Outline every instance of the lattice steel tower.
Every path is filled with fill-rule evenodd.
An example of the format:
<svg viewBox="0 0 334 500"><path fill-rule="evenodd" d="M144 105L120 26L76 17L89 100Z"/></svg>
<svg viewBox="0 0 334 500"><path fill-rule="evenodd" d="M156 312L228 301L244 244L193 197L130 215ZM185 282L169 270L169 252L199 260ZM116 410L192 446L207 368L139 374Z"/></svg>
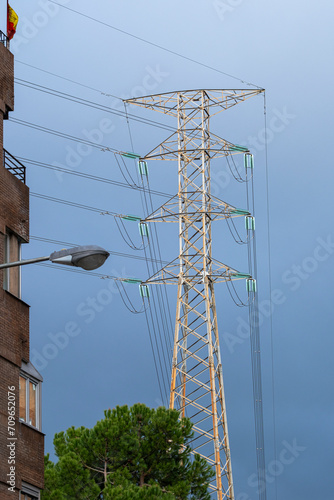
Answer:
<svg viewBox="0 0 334 500"><path fill-rule="evenodd" d="M147 217L146 221L174 221L179 223L179 256L155 275L148 279L146 283L166 284L178 283L174 348L173 353L170 399L170 408L177 408L182 416L188 416L193 422L194 438L192 444L193 451L205 458L215 469L215 478L210 486L213 498L233 500L234 496L222 368L217 322L217 315L214 290L214 283L235 279L250 278L212 258L212 239L211 224L214 220L251 215L245 211L237 209L211 195L210 163L212 159L240 153L249 154L248 149L233 144L210 132L210 116L233 106L263 90L203 90L181 91L132 99L125 101L177 117L177 131L141 160L176 160L178 164L178 194L152 214Z"/></svg>

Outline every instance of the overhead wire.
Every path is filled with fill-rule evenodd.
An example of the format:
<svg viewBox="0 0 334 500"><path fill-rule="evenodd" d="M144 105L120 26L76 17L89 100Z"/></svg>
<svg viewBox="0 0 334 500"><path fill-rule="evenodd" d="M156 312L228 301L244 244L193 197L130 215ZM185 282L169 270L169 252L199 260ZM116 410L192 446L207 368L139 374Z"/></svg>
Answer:
<svg viewBox="0 0 334 500"><path fill-rule="evenodd" d="M44 267L48 267L54 269L59 269L63 271L75 273L79 274L83 274L87 276L99 277L99 278L103 279L107 278L105 274L88 271L77 269L70 267L61 266L57 264L49 264L42 262L44 263L36 263L33 265L39 265ZM107 275L108 279L112 279L115 280L119 279L119 278L115 276L111 276Z"/></svg>
<svg viewBox="0 0 334 500"><path fill-rule="evenodd" d="M166 285L159 286L159 292L161 292L161 300L164 313L164 317L166 322L166 335L168 338L168 331L171 335L167 348L172 352L172 346L173 338L172 338L174 327L172 319ZM154 258L152 262L156 263L158 258L162 269L163 266L161 250L159 240L157 228L156 224L153 223L153 229L155 237L156 245L156 252L154 249ZM148 190L150 205L150 210L152 214L154 207L153 208L152 192L150 185L149 178L147 178ZM167 325L169 321L169 328Z"/></svg>
<svg viewBox="0 0 334 500"><path fill-rule="evenodd" d="M166 384L168 385L170 374L171 358L172 348L170 334L173 330L172 326L168 325L168 318L170 320L169 301L165 285L159 285L155 291L157 298L157 307L161 320L159 323L159 327L161 323L162 337L160 347L162 351L166 353L167 362L166 379ZM155 274L163 267L159 242L156 224L150 225L151 230L151 234L149 250L149 256L147 256L148 262L152 262L151 266L152 268L151 275ZM147 196L145 190L143 195L145 208L147 215L153 212L153 206L148 175L146 178L147 188ZM157 259L160 259L160 269L158 268ZM144 181L142 176L142 181L144 186Z"/></svg>
<svg viewBox="0 0 334 500"><path fill-rule="evenodd" d="M14 118L9 118L9 121L24 126L44 132L56 136L68 139L69 140L87 145L98 149L102 151L114 152L119 154L123 153L110 146L105 146L83 139L61 132L29 122L20 119Z"/></svg>
<svg viewBox="0 0 334 500"><path fill-rule="evenodd" d="M137 310L133 304L133 303L126 291L123 282L115 279L115 283L122 301L127 310L133 314L139 314L143 313L145 308L148 308L146 307L144 301L140 310Z"/></svg>
<svg viewBox="0 0 334 500"><path fill-rule="evenodd" d="M265 469L265 451L264 430L263 407L262 374L260 337L258 315L258 294L255 289L248 289L249 299L249 306L248 310L250 334L251 357L253 395L254 414L256 449L257 473L259 496L259 500L266 500L267 496L266 474ZM247 235L252 231L254 237L247 236L248 261L249 273L253 279L253 284L256 283L257 273L256 240L255 230L247 227ZM254 178L253 173L250 179L248 177L248 167L245 163L246 179L246 188L247 210L255 218L255 201Z"/></svg>
<svg viewBox="0 0 334 500"><path fill-rule="evenodd" d="M166 343L166 327L164 317L162 313L162 308L160 292L160 286L157 290L155 287L152 291L150 302L149 317L152 325L152 329L155 339L156 350L158 354L162 383L165 389L166 397L166 406L168 401L168 386L169 366L166 357L168 358L168 354L164 346L164 339ZM149 244L143 248L147 265L147 271L149 277L156 273L158 269L156 261L157 258L155 250L155 233L151 231L148 240ZM144 213L149 214L149 208L147 204L146 188L144 182L142 181L143 190L141 193L142 204ZM151 260L155 258L155 263Z"/></svg>
<svg viewBox="0 0 334 500"><path fill-rule="evenodd" d="M17 156L17 158L25 164L28 164L52 170L58 171L62 173L81 177L100 182L107 184L112 184L118 186L132 189L141 190L141 186L133 186L128 183L129 182L125 183L102 177L96 176L92 174L87 174L87 173L69 169L64 168L57 165L52 165L23 157ZM159 196L167 197L167 198L172 196L167 193L159 192L161 191L152 190L152 194Z"/></svg>
<svg viewBox="0 0 334 500"><path fill-rule="evenodd" d="M264 125L266 133L265 134L265 160L266 182L266 193L267 215L267 235L268 257L268 278L270 299L272 296L272 269L271 246L270 208L270 198L269 194L270 190L268 160L268 145L267 134L268 130L267 123L267 113L266 94L264 91ZM274 352L273 320L272 314L270 314L270 330L271 352L271 360L272 370L271 374L272 382L272 408L273 430L273 451L275 464L277 460L277 441L276 418L275 384L275 375ZM274 478L275 490L275 498L277 499L278 492L277 478Z"/></svg>
<svg viewBox="0 0 334 500"><path fill-rule="evenodd" d="M32 235L34 236L30 236L30 239L33 240L42 242L46 243L50 243L63 246L63 245L71 247L74 247L79 246L77 243L61 241L53 239L46 238ZM117 256L133 259L145 261L145 257L140 255L133 254L129 254L122 252L116 252L118 251L108 249L107 251L111 254ZM164 261L165 264L167 264L167 261Z"/></svg>
<svg viewBox="0 0 334 500"><path fill-rule="evenodd" d="M186 56L178 52L174 51L156 43L150 41L126 31L116 27L110 24L100 20L76 10L69 7L63 5L53 0L48 0L48 1L76 14L91 20L97 23L107 27L121 33L140 41L160 49L164 51L172 54L196 64L229 77L251 86L255 87L260 89L261 87L252 83L246 81L233 75L201 62Z"/></svg>
<svg viewBox="0 0 334 500"><path fill-rule="evenodd" d="M109 106L104 105L63 92L31 82L17 78L14 78L15 82L20 85L24 86L33 90L39 91L60 98L74 102L79 104L115 115L123 118L125 113L121 110L118 110ZM137 115L129 114L129 119L145 124L149 125L169 131L173 131L175 130L171 127L162 123L149 119L143 118Z"/></svg>
<svg viewBox="0 0 334 500"><path fill-rule="evenodd" d="M129 120L128 115L127 107L127 103L124 102L124 109L125 111L129 137L132 150L134 152L134 146L132 134ZM149 269L150 271L149 262L157 264L156 255L149 257L146 252L146 246L144 249L147 266L148 274L150 275ZM166 407L168 404L168 381L164 382L164 377L161 372L162 382L160 382L164 387L166 398ZM152 299L153 300L149 299L149 307L152 303L154 309L156 309L155 301L155 297L156 291L152 290ZM158 330L159 325L154 324L153 313L150 317L152 322L153 328L153 332L159 331ZM144 199L146 199L145 190L143 190L143 195L141 194L141 201L143 209L145 205ZM158 295L158 305L160 312L161 317L161 300L159 296L160 290L160 286L157 291ZM161 348L161 334L160 337L160 346L158 346L157 335L155 335L155 344L157 349ZM146 320L148 331L151 332L151 329L149 323L149 317L150 316L146 315ZM161 259L160 248L159 249L159 263L162 269L163 263ZM158 236L154 225L154 236L158 243ZM166 335L165 322L163 326L164 333L165 343L166 341ZM166 293L166 299L167 307L169 308L168 298ZM150 249L151 238L148 238L148 244ZM141 178L137 170L136 170L138 179ZM154 357L155 355L152 342L152 351ZM168 345L167 348L167 360L169 359L168 354ZM162 367L160 362L160 370L162 373ZM166 376L168 379L168 366ZM153 211L152 199L151 202L152 207L151 212ZM165 308L165 303L163 300L163 304ZM165 389L167 384L167 390ZM155 272L157 269L155 267ZM142 181L143 188L144 186ZM153 270L154 273L154 267Z"/></svg>
<svg viewBox="0 0 334 500"><path fill-rule="evenodd" d="M239 233L233 220L234 219L230 217L226 217L226 219L225 219L229 230L233 238L236 243L242 245L247 243L247 238L246 241L242 239L241 235ZM230 224L232 225L233 229L231 228Z"/></svg>
<svg viewBox="0 0 334 500"><path fill-rule="evenodd" d="M150 305L148 313L146 317L148 329L153 332L155 342L152 344L153 356L157 356L157 365L160 371L161 384L166 395L166 406L168 403L168 390L169 366L167 361L168 357L168 344L166 330L166 325L164 303L161 299L161 291L159 286L157 291L155 288L151 292ZM161 260L156 251L156 245L157 237L155 226L147 239L149 244L143 247L147 264L147 270L149 277L158 271L157 260ZM137 168L136 169L139 184L141 179L142 192L140 190L141 201L144 213L148 214L153 211L153 207L150 209L147 198L147 188L150 188L143 182L143 176L139 175ZM126 104L124 103L125 110L131 147L134 150L133 138L131 132L130 123L128 117Z"/></svg>
<svg viewBox="0 0 334 500"><path fill-rule="evenodd" d="M159 371L157 362L157 358L155 354L154 344L153 342L150 324L147 312L147 309L144 310L145 314L146 323L149 335L150 343L153 356L154 363L155 369L157 375L157 379L161 397L161 400L164 401L165 397L167 401L167 394L165 386L162 383L160 379L161 363L160 364L160 371Z"/></svg>
<svg viewBox="0 0 334 500"><path fill-rule="evenodd" d="M103 92L103 91L87 85L81 83L72 79L70 79L52 72L46 70L19 60L15 57L15 63L18 63L34 69L53 76L60 79L64 80L87 89L92 90L99 93L99 94L104 95L107 97L113 97L113 98L122 100L121 98L115 95L109 93Z"/></svg>
<svg viewBox="0 0 334 500"><path fill-rule="evenodd" d="M237 307L246 307L249 305L250 301L250 297L249 296L247 302L243 302L243 301L240 297L233 283L233 280L227 280L226 283L228 291L230 295L230 296ZM234 294L234 297L233 294L231 291L230 286L233 290ZM236 296L236 300L235 298Z"/></svg>
<svg viewBox="0 0 334 500"><path fill-rule="evenodd" d="M120 234L122 238L127 245L134 250L140 250L144 249L145 244L144 246L143 240L141 246L137 246L134 242L126 228L124 223L121 219L117 220L116 216L115 218L115 222L118 228ZM124 235L125 233L126 237Z"/></svg>
<svg viewBox="0 0 334 500"><path fill-rule="evenodd" d="M113 276L95 272L77 269L74 269L70 267L60 266L56 264L39 263L35 263L35 265L40 265L44 267L48 267L54 269L59 269L63 271L70 272L78 274L82 274L86 276L91 276L106 280L106 279L114 281L118 290L121 299L124 305L131 313L136 314L140 314L146 311L147 307L146 308L144 303L141 310L137 310L134 306L132 301L126 291L124 285L124 278Z"/></svg>
<svg viewBox="0 0 334 500"><path fill-rule="evenodd" d="M128 168L127 167L123 157L121 156L120 155L120 160L122 160L123 166L128 176L129 179L130 177L131 182L129 182L129 181L124 174L122 167L120 164L120 162L115 153L115 160L118 166L120 172L125 181L130 187L133 186L137 188L139 187L134 180L130 173Z"/></svg>
<svg viewBox="0 0 334 500"><path fill-rule="evenodd" d="M94 212L103 215L107 214L108 215L112 215L115 217L123 217L121 216L123 215L110 212L103 211L103 210L98 208L74 202L67 200L61 199L38 193L32 192L30 192L30 195L37 198L42 199L49 201L66 205L85 210Z"/></svg>

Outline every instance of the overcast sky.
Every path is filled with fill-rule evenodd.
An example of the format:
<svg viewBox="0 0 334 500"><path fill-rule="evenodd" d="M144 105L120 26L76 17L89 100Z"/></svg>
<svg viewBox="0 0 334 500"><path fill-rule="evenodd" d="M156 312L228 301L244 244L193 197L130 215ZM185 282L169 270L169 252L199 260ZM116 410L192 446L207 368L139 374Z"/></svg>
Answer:
<svg viewBox="0 0 334 500"><path fill-rule="evenodd" d="M240 79L235 79L153 46L44 0L14 1L10 3L21 19L11 47L15 57L15 77L115 108L123 109L115 98L193 88L250 88L247 81L267 89L269 193L272 272L272 289L277 291L273 314L268 313L268 239L263 96L258 96L212 119L211 130L231 142L248 145L255 156L256 222L257 232L265 427L268 498L283 500L333 500L332 466L333 462L333 277L334 261L333 190L334 177L330 147L332 137L333 27L333 2L241 0L121 1L58 0L61 4ZM53 434L72 426L93 426L106 408L138 402L157 407L161 401L144 314L132 315L125 307L111 280L35 265L23 269L23 299L31 305L31 358L43 376L43 430L46 434L46 452L53 452ZM249 338L239 336L248 312L234 306L222 284L216 290L236 500L256 500L252 477L256 469ZM15 84L15 118L120 150L131 150L128 124L114 115ZM31 196L31 236L76 244L97 244L114 251L143 257L143 251L134 251L125 244L112 217ZM78 143L9 121L5 125L5 147L15 156L123 182L113 154L94 148L89 150ZM143 215L139 193L123 187L95 181L27 164L27 183L33 192L113 212ZM214 257L241 271L247 271L246 255L234 245L222 221L214 228ZM243 207L244 193L225 168L224 161L213 163L214 194L233 205ZM99 272L106 275L148 278L144 260L112 255ZM168 136L169 132L146 124L130 122L135 151L144 155ZM151 189L174 194L177 188L175 163L156 162L149 165ZM158 225L163 260L171 261L178 253L177 227ZM23 250L23 258L46 255L62 246L33 239ZM134 108L128 111L175 127L174 120L154 112ZM276 463L274 453L272 346L274 363L276 434ZM139 309L141 304L137 286L128 286L126 291ZM168 290L172 318L175 314L176 289ZM140 240L136 223L126 225L137 245ZM158 208L166 199L155 195L152 202ZM131 175L136 176L134 163L127 162ZM57 339L67 344L57 348ZM2 14L6 3L1 0Z"/></svg>

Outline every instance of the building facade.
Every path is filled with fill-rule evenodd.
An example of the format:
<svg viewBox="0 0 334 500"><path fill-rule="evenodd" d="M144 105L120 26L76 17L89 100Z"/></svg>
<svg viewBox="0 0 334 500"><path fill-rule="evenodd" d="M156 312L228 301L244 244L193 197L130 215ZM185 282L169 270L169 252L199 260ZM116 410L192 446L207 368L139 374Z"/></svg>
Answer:
<svg viewBox="0 0 334 500"><path fill-rule="evenodd" d="M44 478L44 436L41 430L41 390L42 378L30 362L29 355L29 306L21 299L21 273L19 267L0 271L0 457L0 500L39 500ZM0 32L0 191L0 262L8 262L20 260L21 254L21 245L29 242L29 190L25 182L25 167L3 148L3 133L5 120L14 108L14 58L9 49L9 43L6 36Z"/></svg>

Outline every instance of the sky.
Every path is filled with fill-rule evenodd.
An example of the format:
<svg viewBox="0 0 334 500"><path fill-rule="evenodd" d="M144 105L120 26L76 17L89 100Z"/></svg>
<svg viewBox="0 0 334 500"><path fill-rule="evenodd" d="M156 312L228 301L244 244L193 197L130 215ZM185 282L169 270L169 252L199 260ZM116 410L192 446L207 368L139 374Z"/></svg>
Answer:
<svg viewBox="0 0 334 500"><path fill-rule="evenodd" d="M15 108L4 128L4 145L14 156L27 159L27 183L31 192L107 211L142 216L141 196L134 190L37 166L37 162L125 183L112 154L10 120L21 120L123 151L132 150L127 121L107 112L65 100L21 85L23 80L113 108L125 109L115 95L123 98L192 88L221 89L251 88L250 83L266 89L268 162L265 155L264 102L262 94L212 119L211 130L231 142L247 145L255 155L255 192L262 369L268 499L300 500L333 499L332 466L333 374L333 294L331 284L334 269L333 190L334 175L329 151L333 126L330 100L334 69L330 62L334 36L332 28L333 2L267 2L263 0L170 0L167 4L149 0L134 2L59 0L60 7L46 0L11 1L20 21L11 48L15 58ZM22 269L22 299L30 305L31 360L43 376L43 424L46 452L53 454L53 434L74 426L93 426L107 408L139 402L155 407L162 403L144 314L133 314L126 308L112 280L50 268L42 264ZM257 496L253 478L256 468L249 337L242 333L248 312L233 305L223 285L217 285L216 294L236 500L255 500ZM129 248L118 231L114 217L30 195L30 243L23 248L23 259L46 255L66 244L96 244L116 252L130 254L132 258L112 254L99 273L112 276L148 278L143 253ZM217 259L241 271L247 271L246 253L234 244L223 222L215 223L213 253ZM213 195L242 208L245 193L219 160L212 167ZM169 131L130 120L130 129L135 151L143 156L167 137ZM154 162L149 164L150 188L172 194L177 190L177 175L174 163ZM168 262L178 255L177 225L158 226L162 259ZM147 110L128 108L131 113L175 127L176 123L170 118ZM125 289L138 310L142 306L136 284ZM127 228L136 245L141 245L137 225L129 222ZM176 289L168 289L171 318L175 317ZM70 8L113 26L116 30L63 8ZM167 198L152 194L153 206L159 207ZM134 178L136 166L130 159L126 165ZM170 52L130 36L126 32L165 48ZM4 22L5 2L1 0L2 26Z"/></svg>

